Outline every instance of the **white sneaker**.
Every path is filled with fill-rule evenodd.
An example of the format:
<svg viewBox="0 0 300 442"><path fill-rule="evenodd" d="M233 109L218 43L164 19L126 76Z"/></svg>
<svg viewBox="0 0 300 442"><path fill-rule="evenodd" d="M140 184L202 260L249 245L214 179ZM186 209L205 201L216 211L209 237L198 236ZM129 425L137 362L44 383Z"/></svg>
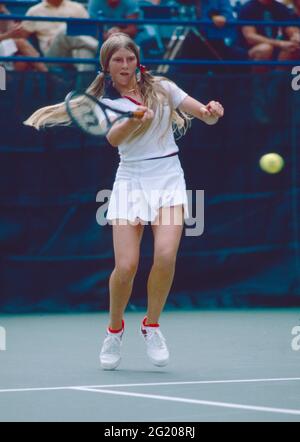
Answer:
<svg viewBox="0 0 300 442"><path fill-rule="evenodd" d="M141 333L146 343L147 350L147 354L150 360L155 366L162 367L167 365L169 361L169 352L166 343L166 341L160 329L159 325L153 326L145 326L146 318L144 318L141 328Z"/></svg>
<svg viewBox="0 0 300 442"><path fill-rule="evenodd" d="M118 333L111 333L108 329L104 340L101 351L99 356L101 365L104 370L112 370L116 369L119 365L121 361L121 352L122 338L124 331L124 325L122 331Z"/></svg>

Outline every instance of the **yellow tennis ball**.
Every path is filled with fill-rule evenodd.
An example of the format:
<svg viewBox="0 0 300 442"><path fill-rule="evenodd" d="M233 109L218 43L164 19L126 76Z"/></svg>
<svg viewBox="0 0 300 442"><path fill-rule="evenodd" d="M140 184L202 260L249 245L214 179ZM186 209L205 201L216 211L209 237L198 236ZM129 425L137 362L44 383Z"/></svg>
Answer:
<svg viewBox="0 0 300 442"><path fill-rule="evenodd" d="M279 173L283 168L284 166L284 161L282 157L278 154L276 153L270 153L263 155L260 159L259 164L262 170L268 173L273 174Z"/></svg>

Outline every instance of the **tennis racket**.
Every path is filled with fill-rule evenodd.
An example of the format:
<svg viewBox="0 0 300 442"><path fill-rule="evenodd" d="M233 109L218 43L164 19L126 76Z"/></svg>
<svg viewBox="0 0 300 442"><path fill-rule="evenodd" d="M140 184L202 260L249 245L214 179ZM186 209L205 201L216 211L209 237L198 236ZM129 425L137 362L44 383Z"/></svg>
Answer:
<svg viewBox="0 0 300 442"><path fill-rule="evenodd" d="M125 112L109 106L103 103L95 97L87 93L81 93L73 91L66 96L65 101L66 110L71 120L78 128L91 135L98 136L105 136L113 126L115 124L126 118L142 118L144 114L144 111L133 111Z"/></svg>

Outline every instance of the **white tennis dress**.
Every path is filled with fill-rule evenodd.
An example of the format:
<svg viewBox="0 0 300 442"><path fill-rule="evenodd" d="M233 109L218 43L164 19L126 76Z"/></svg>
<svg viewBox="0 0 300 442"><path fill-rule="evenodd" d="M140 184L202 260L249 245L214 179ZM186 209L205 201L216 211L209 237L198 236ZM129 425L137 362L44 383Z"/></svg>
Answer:
<svg viewBox="0 0 300 442"><path fill-rule="evenodd" d="M148 131L130 142L121 143L118 147L120 160L109 202L106 218L107 220L124 219L134 222L138 218L144 221L153 222L158 214L159 208L181 204L184 208L184 220L189 217L188 204L184 174L178 155L179 149L175 141L172 125L168 129L168 121L170 113L169 106L165 106L164 117L160 118L158 110L156 113ZM161 85L169 92L175 108L189 95L174 83L166 80L161 80ZM129 111L137 110L138 105L127 98L123 97L115 99L102 98L103 103L120 110ZM162 139L160 138L167 129L166 135Z"/></svg>

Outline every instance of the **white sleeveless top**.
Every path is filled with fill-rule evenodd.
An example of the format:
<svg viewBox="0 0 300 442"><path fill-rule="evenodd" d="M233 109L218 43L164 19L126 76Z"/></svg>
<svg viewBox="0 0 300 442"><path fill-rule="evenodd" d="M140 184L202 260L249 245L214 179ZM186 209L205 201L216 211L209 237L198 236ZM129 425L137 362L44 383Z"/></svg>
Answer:
<svg viewBox="0 0 300 442"><path fill-rule="evenodd" d="M118 146L118 150L121 161L132 161L141 160L149 158L165 156L174 152L178 152L179 149L175 141L172 125L168 127L168 123L170 115L170 110L166 104L162 120L160 118L158 109L155 114L152 122L147 132L137 137L130 142L126 141L122 143ZM160 83L168 93L175 108L177 108L180 104L188 95L174 83L166 80L161 80ZM118 99L101 98L101 102L117 109L124 111L134 111L139 106L127 98L123 97ZM114 112L110 112L110 115L114 116ZM160 137L166 132L165 136L162 138Z"/></svg>

